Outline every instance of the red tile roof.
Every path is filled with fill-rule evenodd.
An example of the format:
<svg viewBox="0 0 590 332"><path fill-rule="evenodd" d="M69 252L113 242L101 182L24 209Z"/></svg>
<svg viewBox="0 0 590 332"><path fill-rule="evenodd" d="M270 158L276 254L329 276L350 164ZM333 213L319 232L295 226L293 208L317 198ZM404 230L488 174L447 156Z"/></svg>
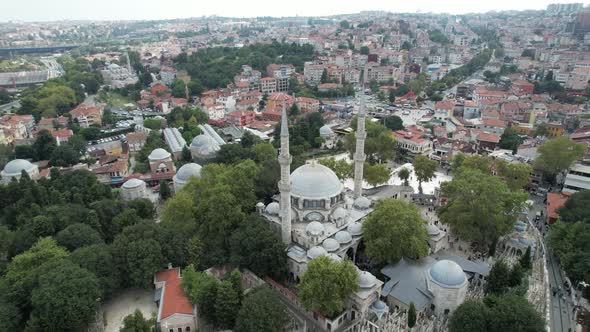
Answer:
<svg viewBox="0 0 590 332"><path fill-rule="evenodd" d="M506 126L505 122L501 120L490 118L484 118L483 121L484 126L497 127L501 128L505 128Z"/></svg>
<svg viewBox="0 0 590 332"><path fill-rule="evenodd" d="M547 211L549 219L555 220L559 218L559 214L557 213L557 209L564 205L568 199L571 193L551 193L550 191L547 195Z"/></svg>
<svg viewBox="0 0 590 332"><path fill-rule="evenodd" d="M160 305L161 312L160 319L166 318L175 314L184 314L193 315L193 308L181 287L180 267L157 272L155 277L157 282L165 282L163 287L162 298Z"/></svg>
<svg viewBox="0 0 590 332"><path fill-rule="evenodd" d="M500 136L496 134L483 132L478 135L478 140L480 141L496 143L499 143L500 140Z"/></svg>

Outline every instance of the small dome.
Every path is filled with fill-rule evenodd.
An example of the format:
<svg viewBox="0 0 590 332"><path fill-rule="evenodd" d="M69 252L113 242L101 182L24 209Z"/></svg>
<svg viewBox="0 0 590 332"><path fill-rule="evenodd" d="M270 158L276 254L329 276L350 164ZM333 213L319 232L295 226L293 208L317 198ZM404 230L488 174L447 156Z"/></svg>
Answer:
<svg viewBox="0 0 590 332"><path fill-rule="evenodd" d="M347 214L348 214L346 210L344 208L340 207L337 207L332 214L332 218L335 220L341 220L345 218L346 218Z"/></svg>
<svg viewBox="0 0 590 332"><path fill-rule="evenodd" d="M152 151L148 157L149 160L151 161L162 160L170 157L171 155L169 152L161 148L157 148Z"/></svg>
<svg viewBox="0 0 590 332"><path fill-rule="evenodd" d="M270 202L266 207L265 211L267 214L274 215L278 215L280 211L280 206L278 202Z"/></svg>
<svg viewBox="0 0 590 332"><path fill-rule="evenodd" d="M332 238L328 238L323 241L323 247L326 251L331 252L338 250L340 247L339 242L336 240Z"/></svg>
<svg viewBox="0 0 590 332"><path fill-rule="evenodd" d="M219 145L210 135L202 134L195 137L191 143L191 148L196 150L199 155L203 156L208 156L213 155L221 149Z"/></svg>
<svg viewBox="0 0 590 332"><path fill-rule="evenodd" d="M189 163L184 165L177 171L177 172L175 176L177 180L184 182L187 182L190 178L191 177L200 177L202 167L199 165L195 163Z"/></svg>
<svg viewBox="0 0 590 332"><path fill-rule="evenodd" d="M315 221L313 221L308 224L305 229L306 233L313 236L318 236L323 234L325 230L324 226L319 222Z"/></svg>
<svg viewBox="0 0 590 332"><path fill-rule="evenodd" d="M376 283L376 277L374 276L369 272L365 271L360 271L359 274L358 284L360 288L372 288Z"/></svg>
<svg viewBox="0 0 590 332"><path fill-rule="evenodd" d="M335 234L335 239L341 244L343 244L348 243L352 241L352 237L350 233L346 231L340 231Z"/></svg>
<svg viewBox="0 0 590 332"><path fill-rule="evenodd" d="M11 161L6 164L3 170L3 175L8 176L19 176L24 169L25 172L29 172L29 171L37 166L33 164L27 160L21 159L16 159Z"/></svg>
<svg viewBox="0 0 590 332"><path fill-rule="evenodd" d="M362 235L363 232L361 223L356 222L351 224L347 227L348 232L353 236L358 236Z"/></svg>
<svg viewBox="0 0 590 332"><path fill-rule="evenodd" d="M342 258L336 254L332 253L328 253L330 254L327 254L327 256L336 262L338 262L342 261Z"/></svg>
<svg viewBox="0 0 590 332"><path fill-rule="evenodd" d="M320 256L325 255L327 254L326 250L322 247L316 246L314 246L307 251L307 254L308 258L313 259Z"/></svg>
<svg viewBox="0 0 590 332"><path fill-rule="evenodd" d="M145 185L145 182L142 180L133 178L128 180L122 185L122 188L127 189L131 189L136 188L140 186Z"/></svg>
<svg viewBox="0 0 590 332"><path fill-rule="evenodd" d="M441 260L434 264L430 269L429 273L432 281L438 284L443 287L457 287L463 285L466 281L466 276L464 272L460 266L456 263L452 261L448 260Z"/></svg>
<svg viewBox="0 0 590 332"><path fill-rule="evenodd" d="M527 239L523 237L522 236L519 240L520 243L526 246L532 246L534 243L535 242L529 239Z"/></svg>
<svg viewBox="0 0 590 332"><path fill-rule="evenodd" d="M378 311L384 310L388 308L385 302L384 302L380 300L376 300L372 305L373 309L380 310Z"/></svg>
<svg viewBox="0 0 590 332"><path fill-rule="evenodd" d="M264 203L260 202L259 201L256 205L257 208L261 208L264 207Z"/></svg>
<svg viewBox="0 0 590 332"><path fill-rule="evenodd" d="M370 199L361 196L355 200L353 206L358 209L362 210L366 210L367 209L371 206L371 202Z"/></svg>
<svg viewBox="0 0 590 332"><path fill-rule="evenodd" d="M343 186L339 179L333 171L327 167L314 162L310 164L306 164L297 168L291 175L291 194L298 197L325 199L339 195L342 192Z"/></svg>
<svg viewBox="0 0 590 332"><path fill-rule="evenodd" d="M426 226L426 228L428 235L432 237L440 234L440 230L437 226L430 224Z"/></svg>
<svg viewBox="0 0 590 332"><path fill-rule="evenodd" d="M319 132L320 136L325 138L330 137L334 135L334 133L330 126L326 125L323 125L319 130Z"/></svg>
<svg viewBox="0 0 590 332"><path fill-rule="evenodd" d="M191 146L195 147L199 147L207 145L216 144L212 138L208 135L204 134L202 134L193 138L192 143L191 141Z"/></svg>

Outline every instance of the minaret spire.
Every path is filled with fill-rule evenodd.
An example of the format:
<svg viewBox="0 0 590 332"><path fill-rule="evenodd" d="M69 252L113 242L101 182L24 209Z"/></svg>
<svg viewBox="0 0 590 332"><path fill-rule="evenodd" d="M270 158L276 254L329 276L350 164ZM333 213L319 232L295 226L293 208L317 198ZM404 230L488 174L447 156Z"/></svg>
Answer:
<svg viewBox="0 0 590 332"><path fill-rule="evenodd" d="M281 229L281 235L283 243L287 244L287 245L291 243L291 202L290 191L291 187L290 182L290 166L292 158L289 152L289 138L288 121L285 100L283 100L280 138L281 142L280 147L280 151L278 159L281 171L281 178L278 184L278 186L280 193L280 207Z"/></svg>
<svg viewBox="0 0 590 332"><path fill-rule="evenodd" d="M366 136L365 127L365 111L364 88L364 84L361 89L360 96L360 101L359 112L357 118L356 145L355 153L353 157L355 166L354 173L354 197L357 198L362 196L363 172L365 157L364 148Z"/></svg>

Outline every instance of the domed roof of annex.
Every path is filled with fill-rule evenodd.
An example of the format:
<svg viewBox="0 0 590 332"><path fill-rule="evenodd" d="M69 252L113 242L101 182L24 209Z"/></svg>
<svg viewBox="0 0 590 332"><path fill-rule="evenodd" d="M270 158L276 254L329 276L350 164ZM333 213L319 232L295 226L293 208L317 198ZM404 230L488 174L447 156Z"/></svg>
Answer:
<svg viewBox="0 0 590 332"><path fill-rule="evenodd" d="M448 260L441 260L434 264L430 269L429 274L432 281L438 284L443 287L454 288L458 287L462 285L466 282L466 276L464 272L460 266L456 263L452 261Z"/></svg>
<svg viewBox="0 0 590 332"><path fill-rule="evenodd" d="M152 151L148 157L149 160L152 161L160 160L168 158L172 155L167 151L161 148L157 148Z"/></svg>
<svg viewBox="0 0 590 332"><path fill-rule="evenodd" d="M320 136L323 137L329 137L333 135L334 133L330 126L326 125L323 125L319 130Z"/></svg>
<svg viewBox="0 0 590 332"><path fill-rule="evenodd" d="M177 174L176 172L175 178L177 181L186 182L189 180L191 176L198 177L200 177L202 168L199 164L193 163L187 163L178 169Z"/></svg>
<svg viewBox="0 0 590 332"><path fill-rule="evenodd" d="M265 212L272 215L278 215L280 211L280 206L278 202L272 202L268 204L265 209Z"/></svg>
<svg viewBox="0 0 590 332"><path fill-rule="evenodd" d="M17 176L21 174L22 170L29 172L29 171L37 166L33 164L27 160L21 159L16 159L7 163L4 168L2 172L3 175L8 176Z"/></svg>
<svg viewBox="0 0 590 332"><path fill-rule="evenodd" d="M338 241L332 238L328 238L324 240L322 245L324 249L328 252L332 252L338 250L340 247L340 245Z"/></svg>
<svg viewBox="0 0 590 332"><path fill-rule="evenodd" d="M122 188L127 189L131 189L136 188L146 183L143 180L139 179L132 178L123 183Z"/></svg>
<svg viewBox="0 0 590 332"><path fill-rule="evenodd" d="M324 255L328 255L327 254L326 250L322 247L318 246L314 246L307 251L307 254L308 258L313 259L320 256Z"/></svg>
<svg viewBox="0 0 590 332"><path fill-rule="evenodd" d="M426 227L427 232L429 236L436 236L440 234L440 230L437 226L430 224L429 223Z"/></svg>
<svg viewBox="0 0 590 332"><path fill-rule="evenodd" d="M324 199L339 195L342 192L343 186L339 179L333 171L327 167L313 161L312 163L303 165L297 168L291 175L291 194L295 196L314 199Z"/></svg>
<svg viewBox="0 0 590 332"><path fill-rule="evenodd" d="M221 149L219 145L210 135L202 134L197 136L193 139L191 143L191 147L196 149L202 155L206 155L213 154Z"/></svg>

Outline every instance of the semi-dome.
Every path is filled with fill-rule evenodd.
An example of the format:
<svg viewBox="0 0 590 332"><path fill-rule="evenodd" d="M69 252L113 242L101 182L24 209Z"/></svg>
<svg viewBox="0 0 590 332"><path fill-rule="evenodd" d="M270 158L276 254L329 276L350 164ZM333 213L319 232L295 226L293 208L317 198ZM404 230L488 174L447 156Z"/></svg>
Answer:
<svg viewBox="0 0 590 332"><path fill-rule="evenodd" d="M176 172L175 178L180 181L187 182L192 176L196 177L200 177L202 167L199 165L195 163L187 163L178 169L177 174Z"/></svg>
<svg viewBox="0 0 590 332"><path fill-rule="evenodd" d="M29 172L29 171L37 166L33 164L27 160L21 159L16 159L7 163L4 168L2 174L4 176L17 176L21 175L22 171Z"/></svg>
<svg viewBox="0 0 590 332"><path fill-rule="evenodd" d="M360 223L356 222L351 224L347 227L347 231L353 236L358 236L362 235L363 231L362 230L362 224Z"/></svg>
<svg viewBox="0 0 590 332"><path fill-rule="evenodd" d="M344 231L344 230L336 233L334 237L340 244L343 244L348 243L352 241L352 237L350 233L348 231Z"/></svg>
<svg viewBox="0 0 590 332"><path fill-rule="evenodd" d="M353 206L358 209L363 210L367 209L371 206L371 202L370 199L361 196L355 200Z"/></svg>
<svg viewBox="0 0 590 332"><path fill-rule="evenodd" d="M375 286L376 282L376 277L371 274L370 272L364 271L360 271L359 274L358 284L360 288L371 288Z"/></svg>
<svg viewBox="0 0 590 332"><path fill-rule="evenodd" d="M428 235L432 237L440 234L440 230L437 226L430 224L426 226L426 228Z"/></svg>
<svg viewBox="0 0 590 332"><path fill-rule="evenodd" d="M122 185L122 188L127 189L131 189L136 188L146 183L142 180L133 178L128 180Z"/></svg>
<svg viewBox="0 0 590 332"><path fill-rule="evenodd" d="M436 263L431 267L429 272L431 280L439 285L443 287L457 287L463 285L466 281L466 276L464 272L460 266L456 263L452 261L448 260L441 260Z"/></svg>
<svg viewBox="0 0 590 332"><path fill-rule="evenodd" d="M267 214L274 215L278 215L280 211L280 206L278 202L270 202L266 207L265 211Z"/></svg>
<svg viewBox="0 0 590 332"><path fill-rule="evenodd" d="M327 167L314 162L310 164L306 164L299 167L291 174L291 194L298 197L324 199L339 195L342 191L342 184L334 172Z"/></svg>
<svg viewBox="0 0 590 332"><path fill-rule="evenodd" d="M314 246L307 251L307 254L308 258L313 259L320 256L325 255L327 254L326 250L322 247L318 246Z"/></svg>
<svg viewBox="0 0 590 332"><path fill-rule="evenodd" d="M307 233L312 236L319 236L323 234L325 230L324 226L319 222L315 221L313 221L308 224L305 229L306 233Z"/></svg>
<svg viewBox="0 0 590 332"><path fill-rule="evenodd" d="M347 217L347 212L344 208L340 207L337 207L332 214L332 218L335 220L341 220Z"/></svg>
<svg viewBox="0 0 590 332"><path fill-rule="evenodd" d="M384 310L388 308L385 302L381 301L382 300L377 300L372 304L372 308L378 310Z"/></svg>
<svg viewBox="0 0 590 332"><path fill-rule="evenodd" d="M340 246L338 241L332 238L328 238L324 240L322 245L324 249L328 252L332 252L338 250Z"/></svg>
<svg viewBox="0 0 590 332"><path fill-rule="evenodd" d="M161 148L157 148L152 151L148 157L149 160L152 161L161 160L169 158L171 155L169 152Z"/></svg>
<svg viewBox="0 0 590 332"><path fill-rule="evenodd" d="M334 135L334 133L330 126L326 125L323 125L319 130L319 132L320 136L325 138L330 137Z"/></svg>

